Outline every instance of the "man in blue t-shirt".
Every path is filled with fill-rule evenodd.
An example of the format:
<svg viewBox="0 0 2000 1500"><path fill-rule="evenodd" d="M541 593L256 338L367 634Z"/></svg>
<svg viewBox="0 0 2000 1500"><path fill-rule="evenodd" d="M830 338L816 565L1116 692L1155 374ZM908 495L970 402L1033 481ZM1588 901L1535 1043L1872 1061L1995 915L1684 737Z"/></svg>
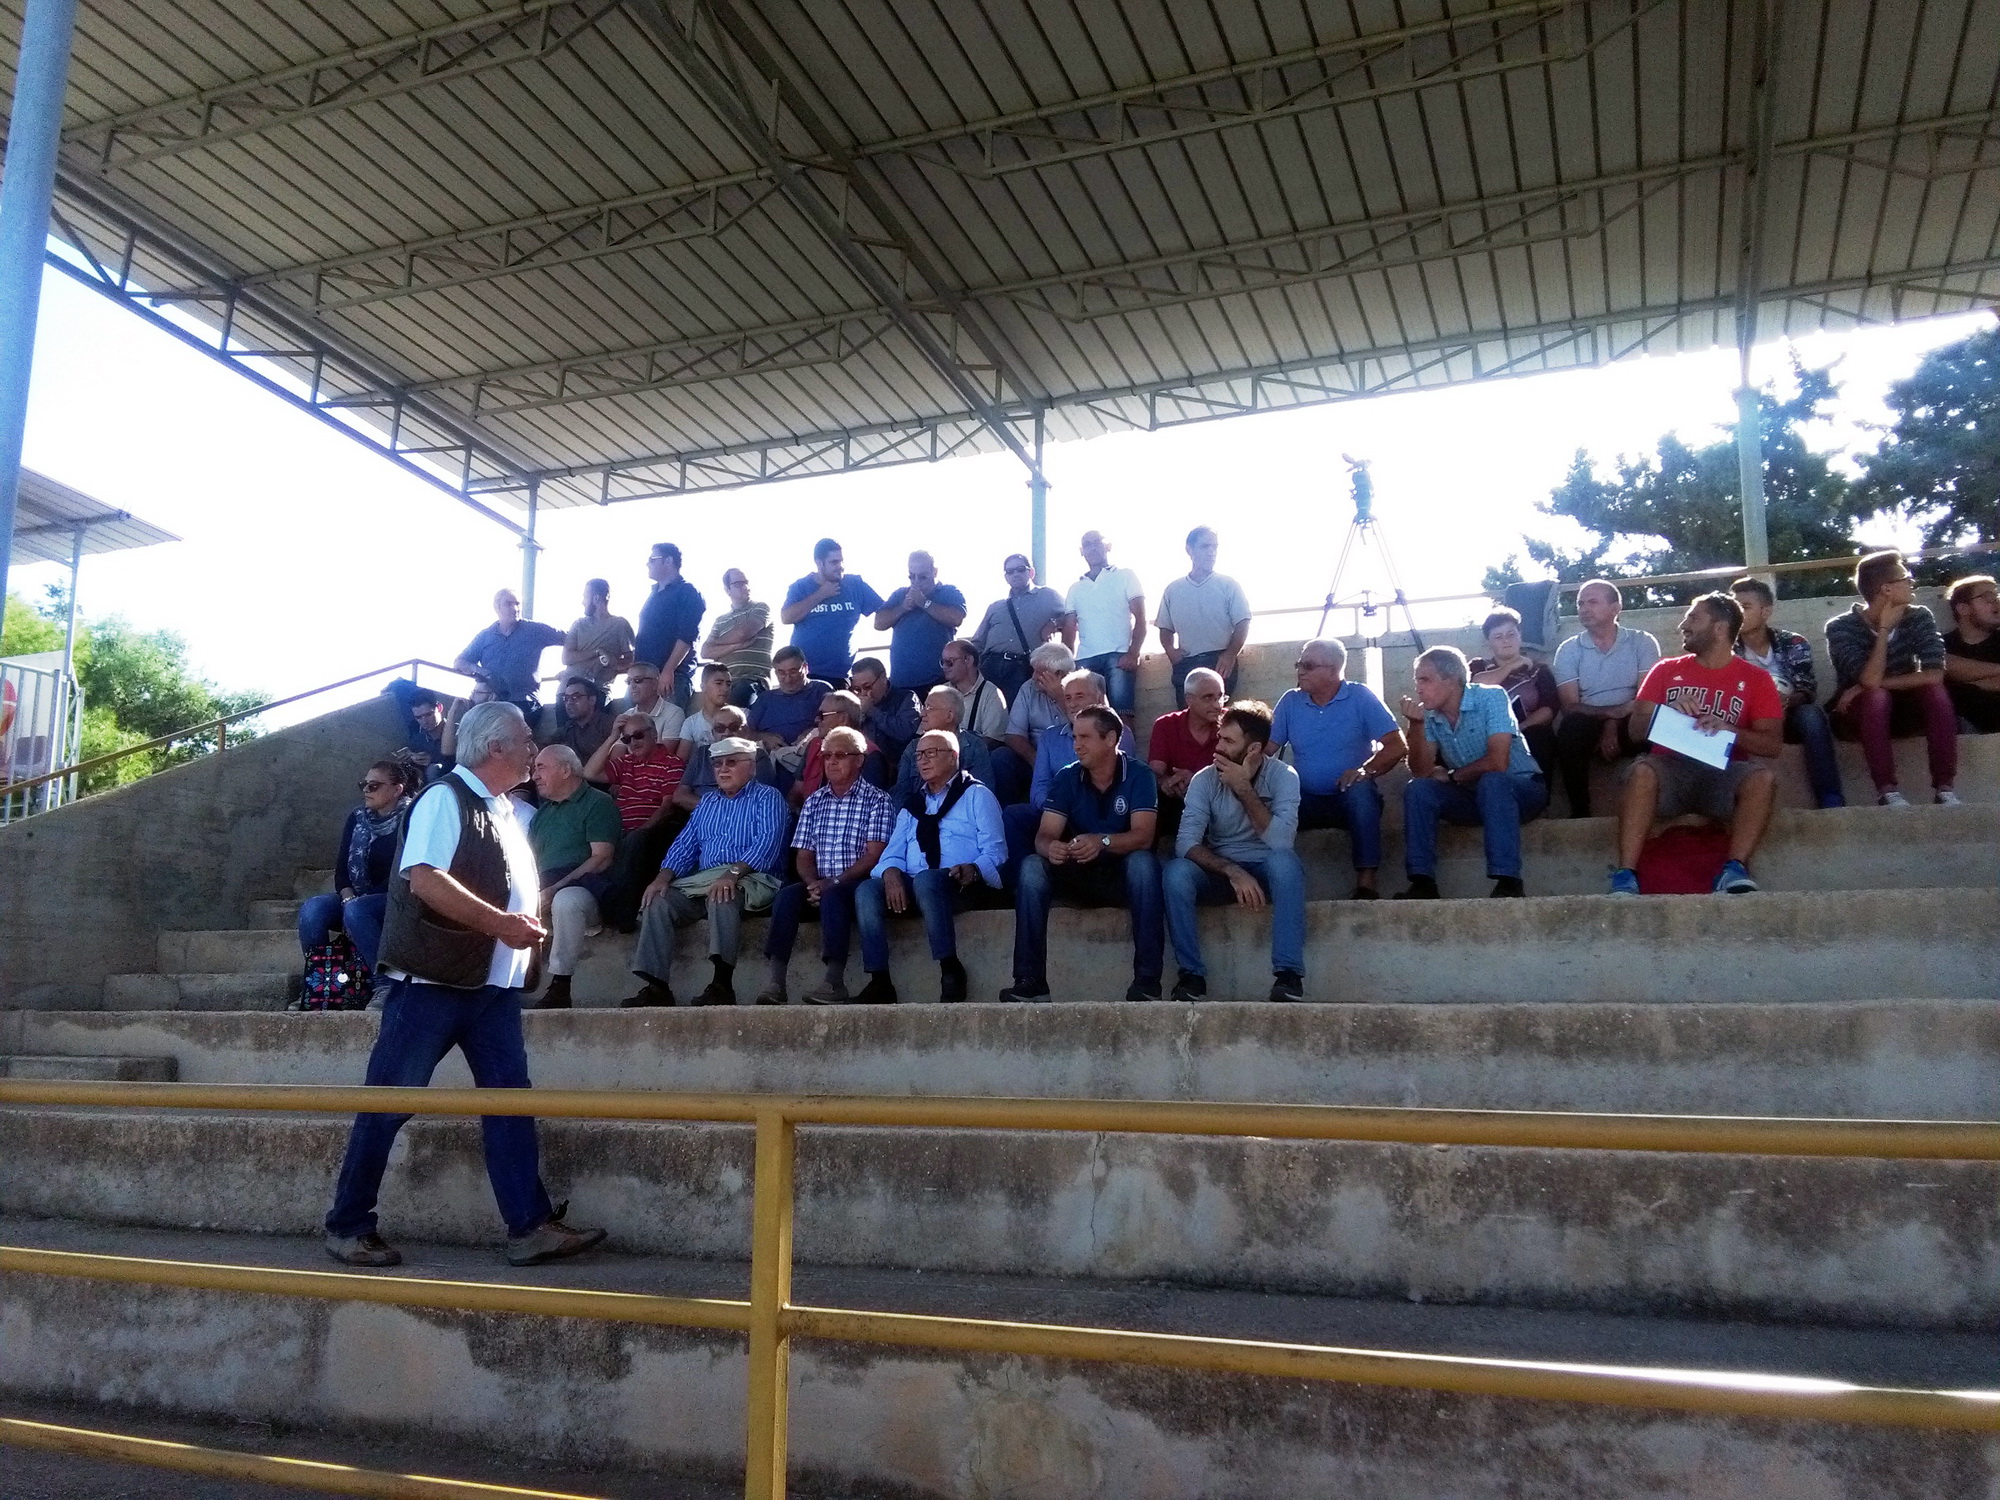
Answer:
<svg viewBox="0 0 2000 1500"><path fill-rule="evenodd" d="M885 601L861 577L845 575L843 554L839 542L823 537L814 546L815 571L791 584L780 611L780 620L793 627L791 644L803 651L811 675L836 687L846 687L852 660L851 638L862 617L883 609Z"/></svg>
<svg viewBox="0 0 2000 1500"><path fill-rule="evenodd" d="M1124 997L1130 1002L1161 999L1165 936L1161 868L1153 850L1157 819L1157 781L1148 765L1118 750L1123 723L1111 708L1092 705L1074 717L1077 762L1059 772L1045 800L1033 852L1022 861L1018 880L1013 985L1000 993L1001 1002L1047 1000L1047 924L1052 901L1059 895L1086 906L1124 906L1129 910L1134 950L1134 978Z"/></svg>
<svg viewBox="0 0 2000 1500"><path fill-rule="evenodd" d="M919 699L944 680L942 652L968 614L965 596L956 587L938 582L936 563L927 551L910 553L908 568L909 585L895 589L873 619L876 629L891 631L890 684L895 691L907 691Z"/></svg>
<svg viewBox="0 0 2000 1500"><path fill-rule="evenodd" d="M1335 827L1349 831L1356 877L1355 900L1377 899L1383 799L1375 780L1404 760L1406 742L1394 716L1368 686L1343 679L1347 650L1338 639L1307 641L1295 666L1298 686L1281 696L1272 721L1270 752L1288 747L1301 784L1300 830Z"/></svg>
<svg viewBox="0 0 2000 1500"><path fill-rule="evenodd" d="M762 693L748 711L747 724L751 737L773 754L797 744L815 726L818 708L826 695L833 690L828 683L808 677L805 654L796 646L782 647L773 655L774 686Z"/></svg>

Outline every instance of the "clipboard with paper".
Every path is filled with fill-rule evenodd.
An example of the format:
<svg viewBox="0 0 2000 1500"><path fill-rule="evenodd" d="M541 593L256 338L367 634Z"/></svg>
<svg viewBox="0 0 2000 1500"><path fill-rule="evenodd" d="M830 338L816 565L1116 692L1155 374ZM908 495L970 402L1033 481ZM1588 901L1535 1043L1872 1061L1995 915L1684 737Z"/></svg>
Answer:
<svg viewBox="0 0 2000 1500"><path fill-rule="evenodd" d="M1704 732L1692 717L1671 707L1661 706L1654 713L1648 737L1652 743L1719 770L1727 768L1737 735L1734 731L1722 730L1711 733Z"/></svg>

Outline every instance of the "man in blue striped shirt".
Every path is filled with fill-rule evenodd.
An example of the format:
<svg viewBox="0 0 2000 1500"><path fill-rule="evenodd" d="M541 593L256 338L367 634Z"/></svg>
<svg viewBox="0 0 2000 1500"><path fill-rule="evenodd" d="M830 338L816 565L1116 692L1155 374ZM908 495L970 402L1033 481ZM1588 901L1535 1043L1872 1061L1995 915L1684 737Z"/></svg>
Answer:
<svg viewBox="0 0 2000 1500"><path fill-rule="evenodd" d="M660 872L641 895L642 927L632 966L645 986L622 1003L626 1007L676 1004L669 981L676 930L706 918L709 925L709 950L714 972L711 982L692 1002L697 1005L734 1005L733 973L740 947L742 915L769 910L778 889L778 871L790 814L782 793L755 780L755 743L730 736L708 746L716 787L705 794L665 856Z"/></svg>

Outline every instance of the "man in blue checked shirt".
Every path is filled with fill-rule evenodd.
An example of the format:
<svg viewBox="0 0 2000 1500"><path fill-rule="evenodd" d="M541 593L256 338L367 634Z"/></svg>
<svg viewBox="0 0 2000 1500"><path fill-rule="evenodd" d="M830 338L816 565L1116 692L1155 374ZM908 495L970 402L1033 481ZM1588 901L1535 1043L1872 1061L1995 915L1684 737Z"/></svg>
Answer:
<svg viewBox="0 0 2000 1500"><path fill-rule="evenodd" d="M1507 692L1500 687L1470 683L1466 658L1453 647L1437 647L1420 654L1413 669L1415 696L1402 698L1401 707L1408 724L1410 779L1405 788L1405 844L1409 886L1397 899L1437 899L1440 894L1436 879L1438 821L1483 826L1487 876L1495 881L1492 897L1523 897L1520 825L1539 815L1547 805L1548 789L1515 719Z"/></svg>
<svg viewBox="0 0 2000 1500"><path fill-rule="evenodd" d="M842 726L828 731L821 742L826 781L805 800L792 841L799 881L782 886L774 902L764 950L770 973L757 1004L787 1003L787 970L801 919L815 913L821 925L825 982L804 997L811 1004L837 1004L849 1001L844 976L852 930L856 923L856 892L867 883L890 836L897 812L890 796L861 776L868 743L858 730ZM886 937L879 922L862 925L863 965L870 979L857 1000L862 1003L893 1003L896 995L888 973Z"/></svg>
<svg viewBox="0 0 2000 1500"><path fill-rule="evenodd" d="M697 1005L735 1005L733 979L744 913L770 909L780 884L776 876L790 816L783 794L755 779L757 745L750 740L727 736L708 746L716 787L705 793L666 855L659 874L641 896L642 926L632 966L645 986L621 1003L627 1007L676 1004L669 982L676 930L706 918L709 924L709 949L714 971L710 984L692 1001Z"/></svg>
<svg viewBox="0 0 2000 1500"><path fill-rule="evenodd" d="M907 914L913 903L924 919L931 952L940 965L940 1001L951 1003L967 998L967 973L956 955L954 918L958 911L999 904L1006 850L1000 805L991 790L959 769L958 735L935 729L921 735L916 743L916 762L922 784L900 811L875 875L856 894L856 916L863 935L865 962L870 941L880 942L887 913Z"/></svg>

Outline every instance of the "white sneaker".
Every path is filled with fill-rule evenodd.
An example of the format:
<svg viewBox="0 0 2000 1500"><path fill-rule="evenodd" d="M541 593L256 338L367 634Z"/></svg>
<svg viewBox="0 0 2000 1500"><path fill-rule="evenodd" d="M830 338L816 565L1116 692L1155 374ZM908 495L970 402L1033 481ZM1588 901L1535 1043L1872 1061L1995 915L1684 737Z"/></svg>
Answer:
<svg viewBox="0 0 2000 1500"><path fill-rule="evenodd" d="M1878 798L1878 805L1884 807L1892 807L1905 808L1912 805L1906 796L1899 791L1893 789L1881 793Z"/></svg>
<svg viewBox="0 0 2000 1500"><path fill-rule="evenodd" d="M1935 805L1952 806L1959 806L1964 805L1954 789L1947 788L1937 790L1934 795L1934 801Z"/></svg>

